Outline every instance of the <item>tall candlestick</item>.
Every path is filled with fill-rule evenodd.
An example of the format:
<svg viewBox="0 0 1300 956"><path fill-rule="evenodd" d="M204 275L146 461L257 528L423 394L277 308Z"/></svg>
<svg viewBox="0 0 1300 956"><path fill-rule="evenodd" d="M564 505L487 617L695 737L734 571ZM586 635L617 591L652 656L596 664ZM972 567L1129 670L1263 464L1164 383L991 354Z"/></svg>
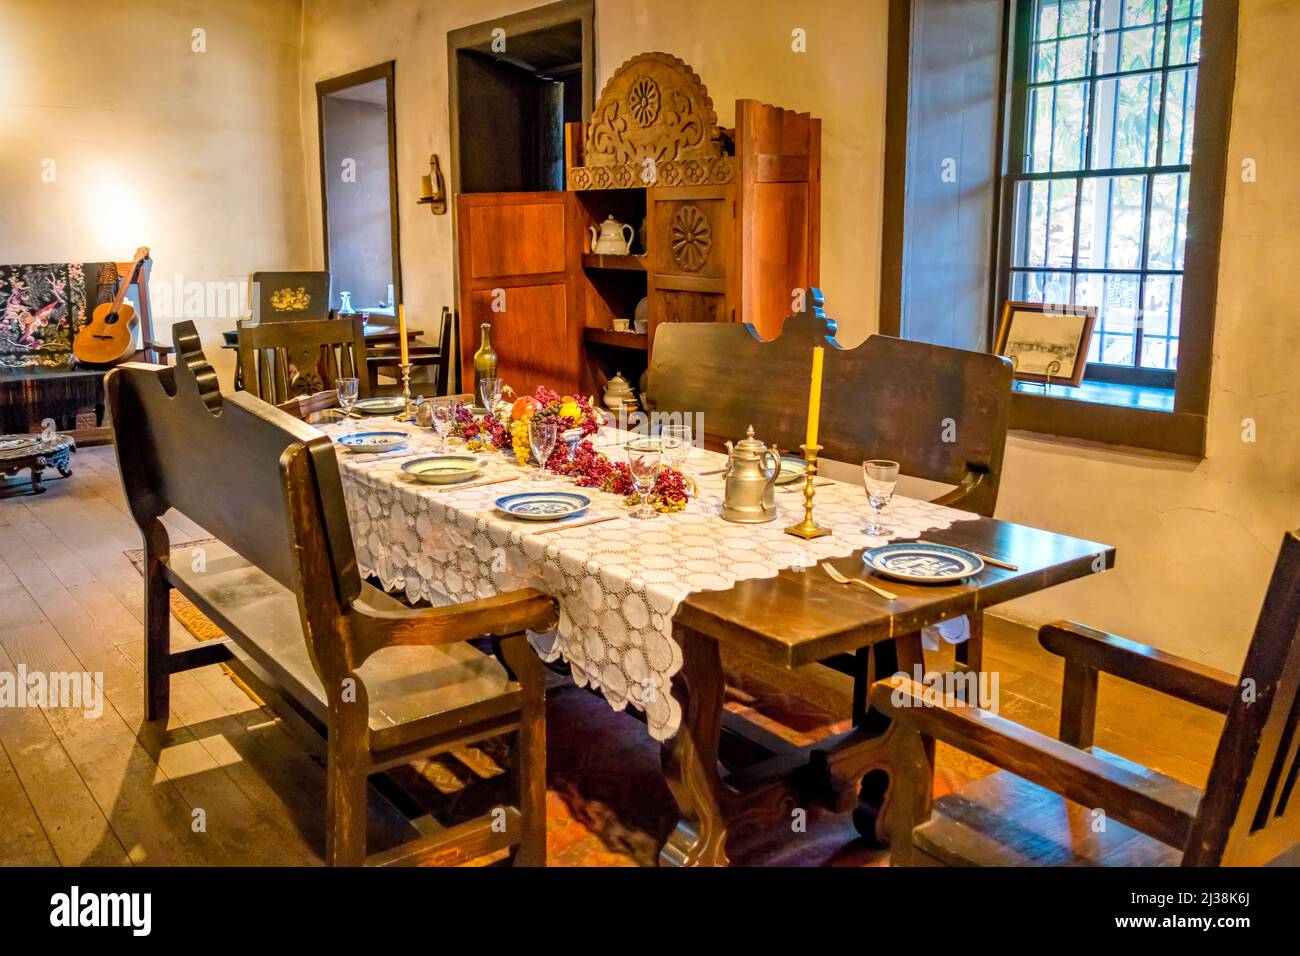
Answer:
<svg viewBox="0 0 1300 956"><path fill-rule="evenodd" d="M409 365L409 361L406 320L404 308L404 305L398 305L398 327L400 350L400 365L405 366Z"/></svg>
<svg viewBox="0 0 1300 956"><path fill-rule="evenodd" d="M806 440L806 446L817 447L818 430L822 383L824 349L821 345L813 349L812 374L808 410Z"/></svg>

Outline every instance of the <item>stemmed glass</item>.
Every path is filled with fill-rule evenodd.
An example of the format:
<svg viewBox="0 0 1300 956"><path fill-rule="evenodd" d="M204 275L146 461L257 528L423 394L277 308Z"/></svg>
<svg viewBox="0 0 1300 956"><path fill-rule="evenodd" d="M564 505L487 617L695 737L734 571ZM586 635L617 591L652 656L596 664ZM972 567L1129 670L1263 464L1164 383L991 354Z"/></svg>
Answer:
<svg viewBox="0 0 1300 956"><path fill-rule="evenodd" d="M358 398L359 392L359 379L354 377L337 378L335 384L338 404L346 419L352 419L352 410Z"/></svg>
<svg viewBox="0 0 1300 956"><path fill-rule="evenodd" d="M431 423L433 430L439 439L439 452L446 453L447 437L455 423L455 416L456 400L449 397L439 397L431 400Z"/></svg>
<svg viewBox="0 0 1300 956"><path fill-rule="evenodd" d="M540 419L534 417L529 424L529 439L532 452L540 466L539 471L531 475L530 479L534 481L540 481L548 479L547 464L559 435L558 422L552 418Z"/></svg>
<svg viewBox="0 0 1300 956"><path fill-rule="evenodd" d="M490 377L479 380L479 398L488 415L493 414L500 399L503 391L503 380L498 377Z"/></svg>
<svg viewBox="0 0 1300 956"><path fill-rule="evenodd" d="M692 479L684 472L684 467L691 454L693 446L693 437L691 427L686 425L663 425L660 430L663 453L670 466L682 472L687 484L692 484Z"/></svg>
<svg viewBox="0 0 1300 956"><path fill-rule="evenodd" d="M890 529L879 524L881 512L890 502L898 480L900 466L897 462L886 460L869 460L862 463L865 485L868 501L874 512L871 521L866 528L867 535L877 536L890 533Z"/></svg>
<svg viewBox="0 0 1300 956"><path fill-rule="evenodd" d="M638 519L654 519L660 515L648 501L648 497L653 489L661 467L664 445L662 440L654 438L638 438L626 444L630 474L636 491L640 498L640 506L630 513L630 517Z"/></svg>

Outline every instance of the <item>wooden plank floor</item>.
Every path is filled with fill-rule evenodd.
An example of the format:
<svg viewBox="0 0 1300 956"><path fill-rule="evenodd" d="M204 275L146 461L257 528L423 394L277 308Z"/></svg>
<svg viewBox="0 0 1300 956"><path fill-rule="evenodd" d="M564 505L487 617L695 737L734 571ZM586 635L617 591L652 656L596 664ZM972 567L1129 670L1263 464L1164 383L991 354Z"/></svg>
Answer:
<svg viewBox="0 0 1300 956"><path fill-rule="evenodd" d="M140 576L123 552L142 545L121 495L112 448L83 448L74 457L71 479L48 478L44 496L20 495L22 481L10 481L0 499L0 670L103 672L104 713L93 718L71 709L0 707L0 865L318 864L322 842L323 773L267 711L256 705L216 666L174 676L171 717L165 729L142 720L142 589ZM1097 744L1197 785L1203 784L1221 724L1218 717L1104 677ZM1054 735L1061 676L1061 663L1040 650L1027 631L991 620L986 648L989 665L1001 671L1003 715ZM180 517L168 521L175 542L205 537L202 530ZM182 626L173 621L174 640L188 639Z"/></svg>

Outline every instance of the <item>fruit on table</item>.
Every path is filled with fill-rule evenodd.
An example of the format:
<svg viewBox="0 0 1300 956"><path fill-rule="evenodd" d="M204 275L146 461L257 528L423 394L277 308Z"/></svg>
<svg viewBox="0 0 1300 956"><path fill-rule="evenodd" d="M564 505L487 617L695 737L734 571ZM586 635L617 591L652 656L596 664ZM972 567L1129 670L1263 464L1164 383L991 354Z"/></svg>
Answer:
<svg viewBox="0 0 1300 956"><path fill-rule="evenodd" d="M517 421L526 416L531 415L533 411L537 408L537 403L535 399L529 396L519 398L515 401L512 407L511 414L513 420Z"/></svg>

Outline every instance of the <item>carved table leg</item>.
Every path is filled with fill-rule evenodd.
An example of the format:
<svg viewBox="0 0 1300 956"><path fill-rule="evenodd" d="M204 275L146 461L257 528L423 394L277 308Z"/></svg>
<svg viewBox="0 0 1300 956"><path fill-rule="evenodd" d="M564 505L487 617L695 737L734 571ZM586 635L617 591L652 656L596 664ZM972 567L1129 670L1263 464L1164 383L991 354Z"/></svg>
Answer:
<svg viewBox="0 0 1300 956"><path fill-rule="evenodd" d="M32 491L34 495L42 493L46 490L41 481L41 476L46 465L45 457L37 457L33 462L30 469Z"/></svg>
<svg viewBox="0 0 1300 956"><path fill-rule="evenodd" d="M681 704L683 713L682 724L676 735L664 743L662 749L663 768L670 789L681 813L681 818L660 852L660 866L726 866L726 825L723 813L723 785L719 774L718 754L723 706L724 680L719 647L715 641L699 633L678 627L675 635L682 648L684 661L682 670L674 679L674 693Z"/></svg>

